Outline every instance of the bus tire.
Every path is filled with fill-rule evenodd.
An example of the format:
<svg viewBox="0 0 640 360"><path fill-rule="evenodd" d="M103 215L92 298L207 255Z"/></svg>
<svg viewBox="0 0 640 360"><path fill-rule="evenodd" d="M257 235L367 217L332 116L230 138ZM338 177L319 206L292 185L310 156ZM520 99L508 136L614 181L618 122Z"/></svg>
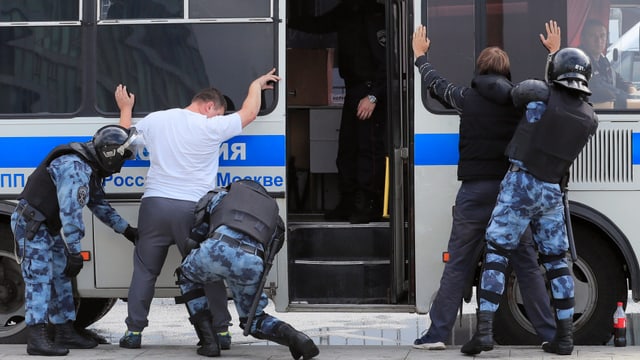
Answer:
<svg viewBox="0 0 640 360"><path fill-rule="evenodd" d="M24 310L25 298L25 287L20 265L16 262L14 254L14 244L13 235L9 225L8 218L3 218L7 220L0 221L0 344L9 344L26 343L26 337L25 308Z"/></svg>
<svg viewBox="0 0 640 360"><path fill-rule="evenodd" d="M98 321L110 311L117 301L117 298L82 298L76 299L77 307L76 320L74 325L78 329L83 329Z"/></svg>
<svg viewBox="0 0 640 360"><path fill-rule="evenodd" d="M14 243L13 236L8 222L0 222L0 344L21 344L26 342L25 303L25 286L20 266L16 261L14 253ZM77 312L75 326L79 329L85 328L102 318L116 303L117 298L85 298L76 300L76 308Z"/></svg>
<svg viewBox="0 0 640 360"><path fill-rule="evenodd" d="M572 269L575 285L575 294L576 302L574 320L574 344L579 345L604 345L611 339L611 317L615 308L616 302L621 301L626 304L628 296L627 282L623 265L623 261L610 240L593 226L583 221L574 219L572 224L578 257L577 262L573 264ZM505 293L495 318L494 329L494 337L499 344L508 345L538 345L542 342L537 336L523 309L522 300L515 276L512 272L508 277Z"/></svg>

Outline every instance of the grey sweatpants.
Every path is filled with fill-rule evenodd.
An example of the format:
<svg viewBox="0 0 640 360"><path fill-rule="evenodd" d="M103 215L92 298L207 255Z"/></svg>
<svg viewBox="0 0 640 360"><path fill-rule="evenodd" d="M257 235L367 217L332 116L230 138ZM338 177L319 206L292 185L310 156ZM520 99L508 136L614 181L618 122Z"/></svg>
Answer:
<svg viewBox="0 0 640 360"><path fill-rule="evenodd" d="M148 326L148 316L157 278L163 266L170 246L176 244L182 256L185 257L186 241L194 221L195 202L156 197L146 197L142 199L139 211L138 224L139 238L133 254L133 272L128 294L128 315L125 321L129 331L141 331ZM219 333L227 330L231 320L231 316L228 311L227 292L223 281L207 284L205 291L211 312L213 316L213 325ZM181 264L177 263L172 266L176 268Z"/></svg>

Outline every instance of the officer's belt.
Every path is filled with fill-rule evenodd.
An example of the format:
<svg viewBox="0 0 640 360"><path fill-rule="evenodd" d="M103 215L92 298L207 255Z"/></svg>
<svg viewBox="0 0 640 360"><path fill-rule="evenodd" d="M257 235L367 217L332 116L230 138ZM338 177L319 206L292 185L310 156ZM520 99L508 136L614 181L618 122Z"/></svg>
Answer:
<svg viewBox="0 0 640 360"><path fill-rule="evenodd" d="M27 222L31 220L40 221L38 222L43 222L47 218L40 211L25 202L20 202L16 207L15 211L18 215L23 217Z"/></svg>
<svg viewBox="0 0 640 360"><path fill-rule="evenodd" d="M258 256L264 259L264 252L258 248L248 244L242 242L227 235L218 232L214 232L210 238L211 239L222 241L232 247L240 249L247 253Z"/></svg>
<svg viewBox="0 0 640 360"><path fill-rule="evenodd" d="M26 224L25 231L25 238L28 240L32 240L35 236L40 226L46 219L45 215L38 210L27 203L23 201L21 201L16 208L15 212L24 219Z"/></svg>

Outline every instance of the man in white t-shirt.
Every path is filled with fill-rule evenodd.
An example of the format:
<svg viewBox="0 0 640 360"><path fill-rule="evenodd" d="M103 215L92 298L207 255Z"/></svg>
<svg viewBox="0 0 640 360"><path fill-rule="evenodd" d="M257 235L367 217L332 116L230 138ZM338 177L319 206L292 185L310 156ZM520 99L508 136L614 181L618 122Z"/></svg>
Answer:
<svg viewBox="0 0 640 360"><path fill-rule="evenodd" d="M280 80L273 69L252 82L240 110L225 116L226 102L224 96L215 88L204 89L194 96L190 105L183 109L177 108L154 112L132 125L131 120L135 96L127 92L126 87L119 85L116 90L115 97L121 112L120 125L126 128L133 126L144 137L144 144L149 153L150 165L145 182L145 189L141 202L138 219L139 239L136 244L133 259L134 269L128 295L127 331L120 341L120 346L126 348L141 348L141 332L148 324L148 315L157 277L161 271L170 245L176 244L181 254L186 255L186 241L194 221L194 211L196 203L203 195L216 186L220 145L225 141L241 133L243 128L256 119L261 106L261 90L273 89L273 84ZM230 341L228 326L231 319L227 309L227 297L224 282L210 284L205 290L213 316L212 320L222 348L228 348Z"/></svg>

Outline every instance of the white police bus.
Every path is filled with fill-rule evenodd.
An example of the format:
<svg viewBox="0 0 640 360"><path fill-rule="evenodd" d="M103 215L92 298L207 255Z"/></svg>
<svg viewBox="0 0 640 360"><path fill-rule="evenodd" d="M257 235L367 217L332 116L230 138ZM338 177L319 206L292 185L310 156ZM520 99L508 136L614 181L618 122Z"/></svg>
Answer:
<svg viewBox="0 0 640 360"><path fill-rule="evenodd" d="M433 44L428 56L440 72L458 84L470 84L475 57L487 45L501 45L511 56L513 81L543 77L546 52L537 39L549 19L557 20L562 29L562 45L578 46L581 27L587 18L597 18L609 26L609 42L613 44L640 21L640 0L386 0L387 96L389 123L387 215L384 221L360 225L323 221L322 212L336 205L337 182L334 162L343 88L332 61L335 35L308 35L287 28L287 14L321 14L340 0L287 1L283 0L146 0L3 0L0 4L0 262L0 342L24 341L24 284L13 254L14 242L8 221L27 177L55 144L87 140L101 126L119 121L113 94L116 85L123 82L136 96L135 118L160 109L186 106L197 90L212 85L224 91L232 105L240 106L251 80L275 66L284 80L264 96L264 106L257 121L224 145L220 161L219 186L245 176L260 181L277 200L288 227L287 244L278 256L266 286L279 311L350 311L427 313L441 275L451 221L451 209L458 186L456 179L458 115L433 100L421 87L412 58L410 37L417 24L426 24ZM600 121L598 132L572 168L570 188L572 220L578 256L572 268L576 281L576 344L599 344L607 342L616 301L626 301L628 289L640 301L640 232L633 207L640 203L640 180L636 175L640 165L640 108L631 95L626 108L606 107L598 110ZM105 314L117 298L126 297L131 275L131 245L86 212L87 236L82 243L88 259L77 280L78 322L87 326ZM108 196L124 217L135 223L148 162L144 151L106 182ZM496 321L496 339L503 344L535 342L534 332L524 312L516 281L511 278ZM640 79L638 43L609 52L619 72L633 82ZM174 248L157 283L156 297L171 297L178 294L172 274L180 259ZM468 300L477 278L465 287Z"/></svg>

